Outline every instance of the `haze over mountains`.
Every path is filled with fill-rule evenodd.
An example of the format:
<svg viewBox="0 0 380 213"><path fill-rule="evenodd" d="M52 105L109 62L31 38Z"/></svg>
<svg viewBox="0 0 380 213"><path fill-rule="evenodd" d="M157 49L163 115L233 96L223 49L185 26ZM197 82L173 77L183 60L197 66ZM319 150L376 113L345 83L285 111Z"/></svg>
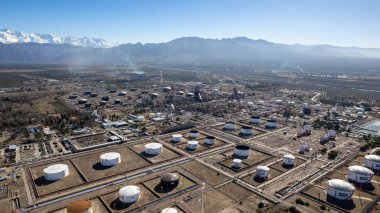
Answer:
<svg viewBox="0 0 380 213"><path fill-rule="evenodd" d="M60 64L72 66L123 66L128 67L151 66L182 67L206 67L210 68L231 67L239 67L257 69L284 69L305 71L350 72L380 71L380 49L373 48L339 47L328 45L293 45L273 43L263 40L255 40L243 37L224 39L206 39L195 37L189 37L179 38L166 43L130 44L123 44L116 46L102 39L97 40L84 38L79 40L55 37L50 35L33 34L27 35L19 34L15 30L11 36L0 36L0 63L33 63Z"/></svg>

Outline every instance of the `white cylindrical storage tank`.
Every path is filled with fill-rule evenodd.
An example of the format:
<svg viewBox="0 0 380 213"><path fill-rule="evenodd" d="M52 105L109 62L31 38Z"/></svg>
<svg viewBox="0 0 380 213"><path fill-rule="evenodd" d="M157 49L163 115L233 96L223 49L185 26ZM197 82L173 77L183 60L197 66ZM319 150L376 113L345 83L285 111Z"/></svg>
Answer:
<svg viewBox="0 0 380 213"><path fill-rule="evenodd" d="M139 122L144 122L145 121L145 117L143 116L137 116L136 121Z"/></svg>
<svg viewBox="0 0 380 213"><path fill-rule="evenodd" d="M158 112L157 114L156 112L156 117L159 118L163 117L162 116L162 113Z"/></svg>
<svg viewBox="0 0 380 213"><path fill-rule="evenodd" d="M356 107L355 109L357 113L359 112L363 112L364 114L364 109L359 107Z"/></svg>
<svg viewBox="0 0 380 213"><path fill-rule="evenodd" d="M303 108L309 108L309 107L308 103L304 102L306 103L303 103Z"/></svg>
<svg viewBox="0 0 380 213"><path fill-rule="evenodd" d="M283 103L284 102L280 99L278 99L275 101L277 105L282 105Z"/></svg>
<svg viewBox="0 0 380 213"><path fill-rule="evenodd" d="M198 138L199 136L199 131L197 130L191 130L189 133L189 137L192 138Z"/></svg>
<svg viewBox="0 0 380 213"><path fill-rule="evenodd" d="M271 129L277 128L277 121L273 119L268 119L265 126L266 128Z"/></svg>
<svg viewBox="0 0 380 213"><path fill-rule="evenodd" d="M332 113L336 113L337 111L337 109L336 108L332 108L331 111Z"/></svg>
<svg viewBox="0 0 380 213"><path fill-rule="evenodd" d="M234 153L236 156L243 157L248 157L251 151L251 149L248 145L244 145L243 144L235 146Z"/></svg>
<svg viewBox="0 0 380 213"><path fill-rule="evenodd" d="M253 107L254 105L254 103L250 101L248 101L247 104L248 107Z"/></svg>
<svg viewBox="0 0 380 213"><path fill-rule="evenodd" d="M125 91L121 91L120 93L119 91L119 96L126 96L127 94L127 92Z"/></svg>
<svg viewBox="0 0 380 213"><path fill-rule="evenodd" d="M172 137L172 142L176 142L175 143L183 141L182 140L182 135L180 134L174 134Z"/></svg>
<svg viewBox="0 0 380 213"><path fill-rule="evenodd" d="M81 98L83 99L78 100L78 104L83 104L87 103L87 99Z"/></svg>
<svg viewBox="0 0 380 213"><path fill-rule="evenodd" d="M242 126L240 133L240 134L245 135L252 135L253 133L252 127L248 126Z"/></svg>
<svg viewBox="0 0 380 213"><path fill-rule="evenodd" d="M162 152L163 148L162 144L160 143L150 143L146 144L144 148L144 152L149 155L158 155Z"/></svg>
<svg viewBox="0 0 380 213"><path fill-rule="evenodd" d="M269 174L270 170L270 168L266 166L258 166L256 169L256 176L260 178L267 178Z"/></svg>
<svg viewBox="0 0 380 213"><path fill-rule="evenodd" d="M148 117L151 119L156 117L156 114L154 113L150 113L149 112Z"/></svg>
<svg viewBox="0 0 380 213"><path fill-rule="evenodd" d="M339 200L347 200L351 199L354 192L355 188L353 185L346 181L338 179L332 179L328 181L327 182L327 186L326 193L330 196L335 198Z"/></svg>
<svg viewBox="0 0 380 213"><path fill-rule="evenodd" d="M108 153L103 154L100 156L101 164L101 165L106 167L113 166L121 162L121 155L119 153L115 152L110 152Z"/></svg>
<svg viewBox="0 0 380 213"><path fill-rule="evenodd" d="M194 141L190 140L189 142L188 140L188 146L186 147L190 150L194 150L197 149L199 142L198 141Z"/></svg>
<svg viewBox="0 0 380 213"><path fill-rule="evenodd" d="M235 123L231 122L227 122L226 124L225 122L224 129L227 130L234 130L236 126Z"/></svg>
<svg viewBox="0 0 380 213"><path fill-rule="evenodd" d="M366 155L364 158L364 163L367 168L375 169L376 170L380 170L380 156L371 154L370 155Z"/></svg>
<svg viewBox="0 0 380 213"><path fill-rule="evenodd" d="M353 115L352 114L351 110L345 110L345 115L349 116Z"/></svg>
<svg viewBox="0 0 380 213"><path fill-rule="evenodd" d="M320 137L320 142L325 143L323 142L328 142L329 140L329 135L327 134L325 134Z"/></svg>
<svg viewBox="0 0 380 213"><path fill-rule="evenodd" d="M263 100L259 100L258 103L258 105L264 105L265 102Z"/></svg>
<svg viewBox="0 0 380 213"><path fill-rule="evenodd" d="M216 140L217 139L213 136L207 136L205 140L205 142L207 145L211 145L215 144Z"/></svg>
<svg viewBox="0 0 380 213"><path fill-rule="evenodd" d="M283 164L287 166L293 166L295 161L295 156L288 154L286 155L284 155L283 158Z"/></svg>
<svg viewBox="0 0 380 213"><path fill-rule="evenodd" d="M241 168L242 160L240 159L233 159L233 162L232 167L235 168Z"/></svg>
<svg viewBox="0 0 380 213"><path fill-rule="evenodd" d="M357 117L359 118L363 118L364 114L363 112L357 112Z"/></svg>
<svg viewBox="0 0 380 213"><path fill-rule="evenodd" d="M295 102L293 101L288 101L288 105L293 106L295 105Z"/></svg>
<svg viewBox="0 0 380 213"><path fill-rule="evenodd" d="M256 124L254 125L260 124L260 116L256 115L252 116L251 115L250 123L252 124Z"/></svg>
<svg viewBox="0 0 380 213"><path fill-rule="evenodd" d="M49 166L43 170L45 180L50 181L55 181L63 178L69 175L69 172L68 165L64 164L55 164Z"/></svg>
<svg viewBox="0 0 380 213"><path fill-rule="evenodd" d="M177 209L169 207L170 208L166 208L161 211L161 213L178 213Z"/></svg>
<svg viewBox="0 0 380 213"><path fill-rule="evenodd" d="M328 131L329 139L330 140L335 140L336 138L336 134L337 134L335 130L330 130Z"/></svg>
<svg viewBox="0 0 380 213"><path fill-rule="evenodd" d="M315 107L315 111L319 112L320 110L321 105L320 104L316 104Z"/></svg>
<svg viewBox="0 0 380 213"><path fill-rule="evenodd" d="M348 167L348 171L347 176L349 180L359 183L366 183L370 182L374 173L374 172L367 168L362 166L355 165L353 166Z"/></svg>
<svg viewBox="0 0 380 213"><path fill-rule="evenodd" d="M219 94L219 90L217 89L213 89L212 92L213 95L218 95Z"/></svg>
<svg viewBox="0 0 380 213"><path fill-rule="evenodd" d="M119 195L119 200L123 203L133 203L137 201L139 199L140 195L140 189L138 186L130 185L128 186L123 187L119 190L118 197Z"/></svg>

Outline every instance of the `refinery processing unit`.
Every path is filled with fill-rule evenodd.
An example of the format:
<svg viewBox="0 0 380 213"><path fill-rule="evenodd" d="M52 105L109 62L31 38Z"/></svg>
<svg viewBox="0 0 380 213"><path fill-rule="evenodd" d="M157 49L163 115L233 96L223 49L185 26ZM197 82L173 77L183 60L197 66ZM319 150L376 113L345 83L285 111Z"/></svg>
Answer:
<svg viewBox="0 0 380 213"><path fill-rule="evenodd" d="M148 74L123 81L115 77L66 80L44 84L51 91L61 87L65 92L55 96L61 106L67 108L67 112L51 113L44 122L31 120L24 130L34 139L27 142L12 142L1 149L0 212L66 213L81 212L101 213L136 212L190 213L265 212L286 212L293 206L300 212L375 212L379 208L380 190L380 151L365 145L378 136L368 127L379 122L379 108L373 107L371 111L364 110L359 103L354 106L343 107L338 104L324 103L318 99L328 96L320 91L305 91L286 89L250 90L255 83L247 81L189 82L164 80L161 75ZM2 98L17 95L17 92L0 94Z"/></svg>

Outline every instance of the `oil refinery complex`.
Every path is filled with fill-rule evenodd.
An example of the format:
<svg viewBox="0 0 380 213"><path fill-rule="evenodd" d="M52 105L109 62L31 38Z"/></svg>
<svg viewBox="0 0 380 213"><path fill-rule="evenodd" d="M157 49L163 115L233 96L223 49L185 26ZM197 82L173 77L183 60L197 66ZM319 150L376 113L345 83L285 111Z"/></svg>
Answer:
<svg viewBox="0 0 380 213"><path fill-rule="evenodd" d="M63 114L51 115L51 122L32 123L27 128L28 133L40 138L28 143L12 144L0 150L3 167L1 171L0 212L53 212L57 213L92 212L155 212L169 213L228 212L282 212L292 207L302 212L374 212L379 209L380 193L380 160L379 151L361 148L367 143L362 136L376 138L378 132L365 128L379 121L378 107L366 112L360 104L345 107L323 103L318 99L326 95L319 91L302 91L286 89L272 90L253 90L255 83L246 81L222 81L214 83L164 81L161 75L129 76L127 83L117 83L117 77L110 80L92 80L60 81L59 86L65 93L56 98L74 112L67 116ZM55 124L64 119L67 123L62 130ZM46 86L52 90L58 83L53 83Z"/></svg>

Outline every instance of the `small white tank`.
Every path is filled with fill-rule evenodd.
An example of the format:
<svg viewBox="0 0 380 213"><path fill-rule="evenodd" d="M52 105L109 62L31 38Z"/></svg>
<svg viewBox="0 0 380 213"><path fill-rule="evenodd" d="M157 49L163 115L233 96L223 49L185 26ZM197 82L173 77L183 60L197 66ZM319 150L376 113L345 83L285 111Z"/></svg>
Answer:
<svg viewBox="0 0 380 213"><path fill-rule="evenodd" d="M139 122L144 122L145 121L145 117L143 116L137 116L136 121Z"/></svg>
<svg viewBox="0 0 380 213"><path fill-rule="evenodd" d="M369 169L362 166L359 166L356 165L348 167L348 171L347 176L349 180L354 181L358 183L365 183L370 182L374 173L374 172Z"/></svg>
<svg viewBox="0 0 380 213"><path fill-rule="evenodd" d="M161 211L161 213L178 213L177 209L169 207L170 208L166 208Z"/></svg>
<svg viewBox="0 0 380 213"><path fill-rule="evenodd" d="M331 111L332 113L336 113L337 111L337 109L336 108L332 108Z"/></svg>
<svg viewBox="0 0 380 213"><path fill-rule="evenodd" d="M173 142L177 143L182 141L182 135L180 134L174 134L172 137L172 142Z"/></svg>
<svg viewBox="0 0 380 213"><path fill-rule="evenodd" d="M283 164L287 166L293 166L295 161L295 156L288 154L287 154L283 156Z"/></svg>
<svg viewBox="0 0 380 213"><path fill-rule="evenodd" d="M188 140L188 146L186 147L190 150L194 150L197 149L199 142L198 141L194 141L190 140L189 142Z"/></svg>
<svg viewBox="0 0 380 213"><path fill-rule="evenodd" d="M345 115L349 116L353 115L352 114L351 110L345 110Z"/></svg>
<svg viewBox="0 0 380 213"><path fill-rule="evenodd" d="M162 144L160 143L150 143L146 144L144 148L144 152L149 155L158 155L162 152L163 148Z"/></svg>
<svg viewBox="0 0 380 213"><path fill-rule="evenodd" d="M269 174L270 170L270 168L266 166L258 166L256 170L256 176L258 176L260 178L267 178Z"/></svg>
<svg viewBox="0 0 380 213"><path fill-rule="evenodd" d="M329 139L330 140L335 140L336 138L336 134L337 134L335 130L330 130L328 131Z"/></svg>
<svg viewBox="0 0 380 213"><path fill-rule="evenodd" d="M380 156L371 154L370 155L366 155L364 158L364 163L366 167L371 169L380 170Z"/></svg>
<svg viewBox="0 0 380 213"><path fill-rule="evenodd" d="M242 126L240 133L240 134L245 135L252 135L253 133L252 127L248 126Z"/></svg>
<svg viewBox="0 0 380 213"><path fill-rule="evenodd" d="M194 139L199 137L199 131L197 130L191 130L189 133L189 137L191 138L195 138Z"/></svg>
<svg viewBox="0 0 380 213"><path fill-rule="evenodd" d="M266 128L271 129L277 128L277 121L273 119L268 119L265 126Z"/></svg>
<svg viewBox="0 0 380 213"><path fill-rule="evenodd" d="M133 203L137 201L139 199L140 195L140 189L138 186L130 185L128 186L126 186L120 189L118 194L119 196L119 200L123 203Z"/></svg>
<svg viewBox="0 0 380 213"><path fill-rule="evenodd" d="M364 113L362 112L357 112L357 117L359 118L363 118L364 117Z"/></svg>
<svg viewBox="0 0 380 213"><path fill-rule="evenodd" d="M251 151L251 149L248 145L244 145L243 144L235 146L234 153L236 156L243 157L248 157Z"/></svg>
<svg viewBox="0 0 380 213"><path fill-rule="evenodd" d="M43 170L45 180L50 181L55 181L63 178L69 175L69 172L68 165L64 164L55 164L49 166Z"/></svg>
<svg viewBox="0 0 380 213"><path fill-rule="evenodd" d="M233 163L232 167L235 168L241 168L242 160L240 159L233 159Z"/></svg>
<svg viewBox="0 0 380 213"><path fill-rule="evenodd" d="M306 103L303 103L303 108L309 108L309 107L308 103L304 102Z"/></svg>
<svg viewBox="0 0 380 213"><path fill-rule="evenodd" d="M211 145L215 144L216 140L217 139L213 136L207 136L205 140L205 142L207 145Z"/></svg>
<svg viewBox="0 0 380 213"><path fill-rule="evenodd" d="M315 111L317 112L321 111L320 110L321 105L320 104L316 104L315 107Z"/></svg>
<svg viewBox="0 0 380 213"><path fill-rule="evenodd" d="M101 164L101 165L106 167L113 166L121 162L121 157L119 153L115 152L110 152L108 153L103 154L100 156Z"/></svg>
<svg viewBox="0 0 380 213"><path fill-rule="evenodd" d="M335 198L339 200L350 200L355 190L355 188L353 185L346 181L338 179L332 179L328 181L327 182L327 186L326 193L330 196Z"/></svg>
<svg viewBox="0 0 380 213"><path fill-rule="evenodd" d="M225 122L224 129L227 130L234 130L236 128L236 124L232 122L227 122L226 124Z"/></svg>
<svg viewBox="0 0 380 213"><path fill-rule="evenodd" d="M284 102L280 99L278 99L275 101L277 105L282 105L283 103Z"/></svg>
<svg viewBox="0 0 380 213"><path fill-rule="evenodd" d="M355 109L357 113L360 112L364 113L364 109L359 107L356 107Z"/></svg>
<svg viewBox="0 0 380 213"><path fill-rule="evenodd" d="M248 107L253 107L254 105L254 103L250 101L247 102Z"/></svg>

